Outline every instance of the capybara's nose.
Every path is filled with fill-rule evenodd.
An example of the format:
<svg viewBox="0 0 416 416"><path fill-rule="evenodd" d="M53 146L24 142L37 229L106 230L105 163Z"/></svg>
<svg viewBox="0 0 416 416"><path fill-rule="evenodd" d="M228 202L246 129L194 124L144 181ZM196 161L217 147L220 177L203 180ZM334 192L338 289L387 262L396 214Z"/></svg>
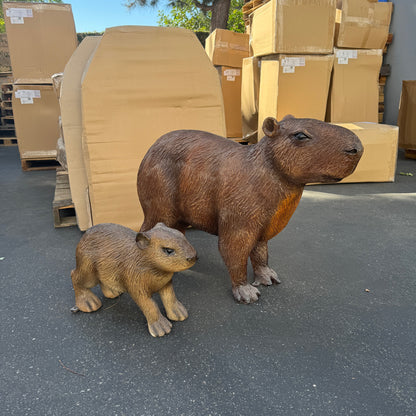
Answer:
<svg viewBox="0 0 416 416"><path fill-rule="evenodd" d="M196 262L198 260L198 256L196 255L192 257L188 257L187 260L189 262Z"/></svg>
<svg viewBox="0 0 416 416"><path fill-rule="evenodd" d="M344 150L345 153L352 156L358 155L362 155L363 151L363 146L360 140L356 140L356 141L349 146L349 147Z"/></svg>

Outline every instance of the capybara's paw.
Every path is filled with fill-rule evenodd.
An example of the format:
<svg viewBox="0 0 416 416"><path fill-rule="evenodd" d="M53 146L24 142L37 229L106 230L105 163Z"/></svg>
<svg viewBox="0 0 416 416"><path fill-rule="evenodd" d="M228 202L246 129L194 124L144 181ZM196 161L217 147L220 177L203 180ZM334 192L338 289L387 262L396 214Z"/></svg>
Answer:
<svg viewBox="0 0 416 416"><path fill-rule="evenodd" d="M101 289L104 296L104 297L112 299L116 298L122 294L123 293L119 291L111 288L102 284L100 284Z"/></svg>
<svg viewBox="0 0 416 416"><path fill-rule="evenodd" d="M94 293L89 290L86 290L80 294L76 295L76 306L83 312L93 312L99 309L102 305L102 304L100 300Z"/></svg>
<svg viewBox="0 0 416 416"><path fill-rule="evenodd" d="M149 323L148 322L148 327L150 334L154 337L161 337L171 332L172 324L169 320L164 317L164 316L160 315L159 319L151 324Z"/></svg>
<svg viewBox="0 0 416 416"><path fill-rule="evenodd" d="M281 282L277 275L277 273L269 267L265 266L258 270L255 274L255 279L253 283L253 286L257 286L262 285L269 286L273 284L280 284Z"/></svg>
<svg viewBox="0 0 416 416"><path fill-rule="evenodd" d="M187 310L181 302L177 301L173 306L169 307L169 310L166 310L167 315L170 320L177 321L181 321L185 320L188 316L188 314Z"/></svg>
<svg viewBox="0 0 416 416"><path fill-rule="evenodd" d="M257 301L259 296L260 296L260 293L257 288L256 288L249 284L247 284L238 286L232 288L233 295L236 301L239 302L249 304Z"/></svg>

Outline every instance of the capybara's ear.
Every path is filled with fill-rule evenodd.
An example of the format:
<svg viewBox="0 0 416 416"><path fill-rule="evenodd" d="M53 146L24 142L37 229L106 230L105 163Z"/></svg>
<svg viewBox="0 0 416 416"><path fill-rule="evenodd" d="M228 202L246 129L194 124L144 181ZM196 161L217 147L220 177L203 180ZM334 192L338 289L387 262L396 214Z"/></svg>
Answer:
<svg viewBox="0 0 416 416"><path fill-rule="evenodd" d="M292 116L294 115L288 114L280 121L290 120L288 119L293 119L296 117Z"/></svg>
<svg viewBox="0 0 416 416"><path fill-rule="evenodd" d="M273 137L277 135L278 132L280 127L279 124L275 118L271 117L268 117L264 120L263 125L263 131L265 135L269 137Z"/></svg>
<svg viewBox="0 0 416 416"><path fill-rule="evenodd" d="M136 241L139 248L144 249L149 246L150 242L150 236L144 232L138 232L136 236Z"/></svg>

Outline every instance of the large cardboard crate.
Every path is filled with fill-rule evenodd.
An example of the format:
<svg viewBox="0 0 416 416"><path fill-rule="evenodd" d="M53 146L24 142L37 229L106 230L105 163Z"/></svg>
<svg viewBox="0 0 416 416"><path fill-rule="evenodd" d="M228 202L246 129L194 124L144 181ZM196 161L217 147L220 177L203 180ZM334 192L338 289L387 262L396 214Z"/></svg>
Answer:
<svg viewBox="0 0 416 416"><path fill-rule="evenodd" d="M88 181L82 146L82 114L81 91L81 82L85 67L93 55L101 39L99 36L92 36L84 38L73 54L65 67L61 89L60 104L63 135L65 139L65 146L70 188L75 209L78 227L82 230L89 228L92 224L91 212L88 195Z"/></svg>
<svg viewBox="0 0 416 416"><path fill-rule="evenodd" d="M342 0L342 8L337 11L335 35L335 46L342 48L384 49L388 36L393 4L390 2L377 2L377 0Z"/></svg>
<svg viewBox="0 0 416 416"><path fill-rule="evenodd" d="M241 68L236 68L225 66L219 66L217 69L221 82L221 86L224 104L226 131L226 137L231 138L241 138L242 136L241 99L241 81L242 77L241 72Z"/></svg>
<svg viewBox="0 0 416 416"><path fill-rule="evenodd" d="M238 33L223 29L215 29L208 37L205 42L205 49L214 66L226 66L238 68L241 68L243 59L249 56L249 35L244 33Z"/></svg>
<svg viewBox="0 0 416 416"><path fill-rule="evenodd" d="M56 73L63 72L65 65L77 46L77 39L71 5L67 4L51 4L7 2L3 2L3 9L12 67L15 83L23 84L27 83L51 83L51 76Z"/></svg>
<svg viewBox="0 0 416 416"><path fill-rule="evenodd" d="M336 0L272 0L255 10L252 16L252 24L250 30L250 45L254 56L282 53L293 54L331 54L334 40L336 5Z"/></svg>
<svg viewBox="0 0 416 416"><path fill-rule="evenodd" d="M378 123L378 118L379 89L378 86L379 74L382 62L382 50L347 50L334 48L335 57L326 120L332 122L339 123L364 121Z"/></svg>
<svg viewBox="0 0 416 416"><path fill-rule="evenodd" d="M301 118L312 118L324 120L327 102L333 59L333 55L279 55L274 58L262 59L259 100L259 110L258 125L259 139L262 135L262 125L265 118L271 116L279 120L288 114Z"/></svg>
<svg viewBox="0 0 416 416"><path fill-rule="evenodd" d="M357 166L356 170L349 176L341 181L341 183L364 182L394 182L396 169L398 141L398 127L388 125L373 123L358 122L352 123L338 124L354 132L360 139L364 147L364 153Z"/></svg>
<svg viewBox="0 0 416 416"><path fill-rule="evenodd" d="M12 102L16 133L20 155L21 159L42 159L55 158L57 142L60 133L58 120L60 112L58 100L52 85L40 85L28 84L26 85L14 85Z"/></svg>
<svg viewBox="0 0 416 416"><path fill-rule="evenodd" d="M398 120L399 132L399 146L402 148L416 150L416 80L411 80L407 81L402 81L402 91L400 100Z"/></svg>
<svg viewBox="0 0 416 416"><path fill-rule="evenodd" d="M178 28L127 26L107 29L104 34L85 73L82 85L83 147L87 173L93 225L104 222L115 222L137 230L142 223L143 215L137 194L137 171L144 156L151 145L162 135L173 130L184 129L205 130L222 136L226 135L223 100L218 74L193 32Z"/></svg>
<svg viewBox="0 0 416 416"><path fill-rule="evenodd" d="M243 138L251 136L257 131L258 125L258 112L259 100L260 78L260 66L261 62L258 57L250 57L244 59L242 69L241 104L242 132Z"/></svg>

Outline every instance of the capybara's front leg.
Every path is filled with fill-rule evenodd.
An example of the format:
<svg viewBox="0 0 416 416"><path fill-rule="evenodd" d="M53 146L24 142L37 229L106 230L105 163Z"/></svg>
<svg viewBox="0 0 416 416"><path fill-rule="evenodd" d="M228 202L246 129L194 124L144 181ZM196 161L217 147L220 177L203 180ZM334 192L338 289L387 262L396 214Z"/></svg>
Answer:
<svg viewBox="0 0 416 416"><path fill-rule="evenodd" d="M162 315L157 305L150 296L144 293L137 292L135 293L129 293L142 311L146 318L148 326L148 330L153 337L160 337L165 335L171 332L172 325L171 322Z"/></svg>
<svg viewBox="0 0 416 416"><path fill-rule="evenodd" d="M262 285L269 286L275 283L276 284L281 283L277 275L277 273L268 266L268 252L267 241L259 241L252 250L250 254L250 258L252 263L254 275L254 280L253 285L256 286Z"/></svg>
<svg viewBox="0 0 416 416"><path fill-rule="evenodd" d="M223 259L228 269L232 283L232 292L236 301L249 304L247 303L257 302L260 293L257 288L254 287L247 282L247 264L249 255L251 248L243 238L239 238L237 235L233 236L227 235L225 236L219 235L219 249Z"/></svg>
<svg viewBox="0 0 416 416"><path fill-rule="evenodd" d="M75 301L76 307L80 310L84 312L93 312L99 309L102 305L100 299L89 289L99 282L87 282L88 279L84 279L80 272L76 269L71 271L71 277L75 294Z"/></svg>
<svg viewBox="0 0 416 416"><path fill-rule="evenodd" d="M170 320L177 321L183 321L188 317L188 313L186 309L182 303L178 301L174 292L172 282L170 282L160 290L159 293L167 314L167 316Z"/></svg>

